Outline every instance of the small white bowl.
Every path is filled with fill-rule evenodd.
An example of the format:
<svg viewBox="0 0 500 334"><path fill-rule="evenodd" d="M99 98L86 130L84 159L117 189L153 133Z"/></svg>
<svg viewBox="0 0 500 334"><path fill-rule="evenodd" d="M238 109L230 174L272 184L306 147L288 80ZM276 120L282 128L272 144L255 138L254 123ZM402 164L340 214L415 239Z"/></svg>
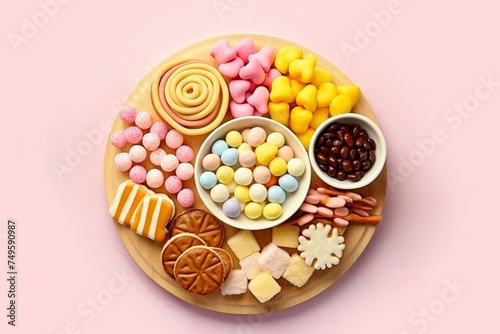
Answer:
<svg viewBox="0 0 500 334"><path fill-rule="evenodd" d="M309 147L309 155L312 168L317 175L326 183L332 187L345 190L362 188L370 184L378 177L384 166L387 154L386 143L382 132L378 126L371 120L367 117L356 113L347 113L331 117L322 123L315 131L311 139ZM375 154L375 162L359 181L345 180L341 181L331 177L321 170L315 156L315 145L321 133L327 128L335 122L351 126L358 125L367 132L368 136L373 139L376 145Z"/></svg>
<svg viewBox="0 0 500 334"><path fill-rule="evenodd" d="M299 208L307 195L311 182L311 176L312 172L307 152L297 137L287 128L281 124L269 118L249 116L233 119L217 127L206 139L201 145L196 157L194 169L194 173L196 188L203 202L209 211L226 224L240 229L251 230L258 230L267 229L278 225L282 223L292 216ZM264 128L268 134L275 131L283 134L285 138L285 144L291 147L294 151L296 157L302 160L305 164L305 171L303 175L298 178L299 186L297 190L292 193L287 193L286 201L282 204L283 212L279 219L269 220L263 217L255 220L250 219L242 212L237 218L230 218L225 215L222 210L222 204L214 202L210 196L210 190L204 189L199 182L200 175L204 172L202 165L202 161L203 157L210 153L212 144L219 139L224 139L227 133L232 130L241 131L246 128L251 128L258 126Z"/></svg>

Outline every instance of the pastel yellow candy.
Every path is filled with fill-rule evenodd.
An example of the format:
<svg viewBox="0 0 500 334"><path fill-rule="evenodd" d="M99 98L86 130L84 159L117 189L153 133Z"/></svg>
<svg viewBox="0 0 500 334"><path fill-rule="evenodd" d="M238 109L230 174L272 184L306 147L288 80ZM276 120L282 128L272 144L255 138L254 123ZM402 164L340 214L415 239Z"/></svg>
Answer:
<svg viewBox="0 0 500 334"><path fill-rule="evenodd" d="M247 143L241 143L237 150L239 154L240 154L245 151L252 151L252 147Z"/></svg>
<svg viewBox="0 0 500 334"><path fill-rule="evenodd" d="M306 85L306 84L294 79L290 77L290 83L294 97L295 100L296 98L299 93Z"/></svg>
<svg viewBox="0 0 500 334"><path fill-rule="evenodd" d="M318 87L317 96L317 107L328 107L335 96L339 95L338 94L336 86L332 83L323 83Z"/></svg>
<svg viewBox="0 0 500 334"><path fill-rule="evenodd" d="M301 134L297 134L297 136L300 141L306 149L306 150L309 149L309 145L312 137L315 131L315 129L311 128L311 127L307 129L307 131Z"/></svg>
<svg viewBox="0 0 500 334"><path fill-rule="evenodd" d="M235 189L234 191L234 195L237 200L242 203L250 202L249 189L247 186L238 185Z"/></svg>
<svg viewBox="0 0 500 334"><path fill-rule="evenodd" d="M330 71L324 69L316 66L315 69L314 76L311 82L311 84L316 85L314 86L318 87L323 83L333 83L333 77Z"/></svg>
<svg viewBox="0 0 500 334"><path fill-rule="evenodd" d="M338 86L337 88L338 94L344 94L348 95L351 100L352 106L351 104L351 108L359 101L361 94L360 88L357 86Z"/></svg>
<svg viewBox="0 0 500 334"><path fill-rule="evenodd" d="M278 132L271 132L267 137L266 142L274 145L278 147L278 148L282 147L285 143L285 138L282 133Z"/></svg>
<svg viewBox="0 0 500 334"><path fill-rule="evenodd" d="M261 205L259 203L251 202L246 205L244 210L247 217L251 219L258 219L262 214L263 209Z"/></svg>
<svg viewBox="0 0 500 334"><path fill-rule="evenodd" d="M264 144L259 145L255 150L256 157L258 162L263 165L268 165L270 162L276 155L278 151L278 147L272 144L266 143L262 143Z"/></svg>
<svg viewBox="0 0 500 334"><path fill-rule="evenodd" d="M269 113L272 119L288 127L290 112L290 106L288 103L284 102L279 102L277 103L273 102L269 102L268 107Z"/></svg>
<svg viewBox="0 0 500 334"><path fill-rule="evenodd" d="M330 116L329 107L323 107L321 108L317 108L315 112L313 114L313 118L310 123L309 126L314 129L315 129Z"/></svg>
<svg viewBox="0 0 500 334"><path fill-rule="evenodd" d="M269 168L272 174L276 176L280 176L286 173L287 169L287 163L284 159L279 157L274 157L269 164Z"/></svg>
<svg viewBox="0 0 500 334"><path fill-rule="evenodd" d="M280 76L273 80L270 95L270 100L273 102L284 102L291 103L294 101L294 97L289 78L285 76Z"/></svg>
<svg viewBox="0 0 500 334"><path fill-rule="evenodd" d="M302 106L306 109L312 112L316 111L317 103L317 87L311 84L307 84L297 95L296 100L297 105Z"/></svg>
<svg viewBox="0 0 500 334"><path fill-rule="evenodd" d="M351 100L348 95L344 94L340 94L335 97L332 101L330 105L329 109L331 116L333 116L345 113L349 113L352 107L352 103Z"/></svg>
<svg viewBox="0 0 500 334"><path fill-rule="evenodd" d="M225 140L227 144L231 147L238 147L242 142L242 137L241 133L235 130L232 130L226 134Z"/></svg>
<svg viewBox="0 0 500 334"><path fill-rule="evenodd" d="M229 183L233 180L234 176L234 171L231 167L227 166L222 166L217 169L216 176L220 183L227 184Z"/></svg>
<svg viewBox="0 0 500 334"><path fill-rule="evenodd" d="M291 62L289 68L289 72L291 77L304 83L310 83L314 76L316 62L316 58L313 54L308 54L301 59L297 59Z"/></svg>
<svg viewBox="0 0 500 334"><path fill-rule="evenodd" d="M302 58L303 52L299 48L292 46L283 46L276 54L275 61L274 63L276 68L283 74L288 73L288 69L290 64L293 60Z"/></svg>
<svg viewBox="0 0 500 334"><path fill-rule="evenodd" d="M301 107L297 106L298 107L293 108L290 114L290 127L292 131L296 134L301 134L306 132L313 117L313 113L312 112Z"/></svg>
<svg viewBox="0 0 500 334"><path fill-rule="evenodd" d="M263 210L263 214L266 219L272 220L276 219L280 217L282 213L282 208L280 204L276 203L268 203L264 208Z"/></svg>

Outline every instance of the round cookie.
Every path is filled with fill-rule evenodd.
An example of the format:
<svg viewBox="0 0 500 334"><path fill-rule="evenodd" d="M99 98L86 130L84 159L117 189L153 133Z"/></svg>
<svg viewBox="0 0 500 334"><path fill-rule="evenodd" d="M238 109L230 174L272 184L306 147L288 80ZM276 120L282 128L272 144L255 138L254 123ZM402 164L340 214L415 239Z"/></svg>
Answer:
<svg viewBox="0 0 500 334"><path fill-rule="evenodd" d="M194 295L203 296L209 295L217 291L221 286L224 279L225 271L223 262L218 254L213 250L205 246L193 246L182 253L178 258L174 267L174 275L176 280L185 290Z"/></svg>
<svg viewBox="0 0 500 334"><path fill-rule="evenodd" d="M229 274L233 267L233 261L231 255L225 250L221 248L216 247L210 248L217 253L223 262L225 271L224 272L224 281L226 280Z"/></svg>
<svg viewBox="0 0 500 334"><path fill-rule="evenodd" d="M196 246L205 245L205 242L199 237L194 234L190 233L181 233L171 238L170 238L164 246L161 253L161 259L165 273L174 279L174 269L175 263L180 255L186 250L192 246Z"/></svg>
<svg viewBox="0 0 500 334"><path fill-rule="evenodd" d="M172 237L181 233L193 233L199 236L209 246L220 247L224 239L224 229L220 220L208 212L200 209L191 209L185 211L176 217L172 222L169 228L171 238Z"/></svg>

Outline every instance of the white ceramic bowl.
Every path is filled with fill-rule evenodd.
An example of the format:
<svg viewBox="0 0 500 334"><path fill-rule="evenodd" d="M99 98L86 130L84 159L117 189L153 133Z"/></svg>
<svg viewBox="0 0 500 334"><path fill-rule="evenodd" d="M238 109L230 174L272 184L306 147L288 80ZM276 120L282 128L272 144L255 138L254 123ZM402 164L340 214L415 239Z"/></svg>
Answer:
<svg viewBox="0 0 500 334"><path fill-rule="evenodd" d="M364 187L373 182L378 177L384 166L387 154L386 143L382 132L378 126L371 120L367 117L356 113L346 113L329 118L318 127L311 138L309 149L309 155L312 168L317 175L326 183L331 186L338 189L355 189ZM357 124L368 133L368 136L373 139L376 145L375 154L375 162L359 181L345 180L341 181L331 177L321 170L315 157L315 145L321 133L333 123L336 122L352 126Z"/></svg>
<svg viewBox="0 0 500 334"><path fill-rule="evenodd" d="M210 212L226 224L240 229L251 230L258 230L270 228L279 225L288 219L297 211L304 200L310 187L311 181L311 168L307 152L297 137L287 128L281 124L271 119L263 117L255 117L251 116L233 119L221 125L212 132L201 145L196 157L194 169L194 173L196 188L203 202ZM276 220L268 220L262 216L261 218L254 220L247 218L243 211L237 218L230 218L225 215L222 210L222 203L217 203L212 200L210 196L210 190L204 189L199 182L200 175L204 172L202 165L202 161L203 157L210 153L212 144L219 139L224 139L227 133L232 130L241 131L246 128L251 128L258 126L264 128L268 134L275 131L282 133L285 138L285 144L291 147L295 153L295 157L299 158L304 162L306 167L303 175L298 178L299 186L297 190L292 193L288 193L285 201L282 205L283 211L282 215ZM239 164L232 168L238 168Z"/></svg>

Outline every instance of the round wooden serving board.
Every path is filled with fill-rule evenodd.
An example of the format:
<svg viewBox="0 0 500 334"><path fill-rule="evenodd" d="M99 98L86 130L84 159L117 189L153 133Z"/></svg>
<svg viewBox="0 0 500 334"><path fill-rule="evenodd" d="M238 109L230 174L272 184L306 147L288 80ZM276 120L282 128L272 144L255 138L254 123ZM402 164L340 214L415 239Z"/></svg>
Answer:
<svg viewBox="0 0 500 334"><path fill-rule="evenodd" d="M114 222L116 228L126 248L137 263L155 282L174 295L194 305L219 312L237 314L256 314L285 309L303 302L317 295L329 287L337 280L354 264L369 242L376 229L376 225L371 225L351 223L344 233L346 247L340 264L330 269L315 272L308 282L301 288L295 287L281 277L278 281L282 288L281 292L268 302L262 304L248 291L244 295L230 296L223 296L218 292L206 297L199 297L189 294L163 272L160 256L163 244L138 235L129 228ZM258 49L266 45L272 46L277 50L286 45L294 45L302 49L304 54L315 53L295 43L276 38L258 35L237 34L213 38L196 43L179 51L166 59L145 76L128 97L125 103L136 107L138 111L147 110L154 114L156 113L151 100L151 84L163 65L174 60L188 57L202 60L217 67L215 60L207 52L217 41L226 38L232 46L246 37L251 37ZM118 171L114 164L115 155L129 150L130 144L121 149L113 147L108 139L105 156L105 188L108 206L111 206L119 184L128 179L128 173ZM376 215L381 214L383 207L386 189L386 173L386 165L381 174L371 185L355 191L363 195L376 197L379 205L370 213ZM329 70L333 75L335 85L349 85L353 84L344 74L322 57L316 54L317 66ZM376 122L375 116L363 95L352 111L367 116ZM254 232L262 248L271 241L271 229ZM196 152L207 135L192 137L185 136L185 142ZM121 121L117 115L110 133L126 129L128 125ZM235 234L238 230L225 224L225 240ZM313 173L312 188L321 185L322 181ZM223 248L232 253L235 268L239 268L238 261L224 241ZM194 208L206 209L201 200L197 197ZM183 185L195 190L195 183L192 178ZM150 163L149 156L143 164L147 169L155 167ZM175 153L163 143L161 147L169 153ZM176 203L176 214L185 210ZM167 193L162 185L156 192ZM290 253L297 252L297 249L289 249ZM229 111L225 121L231 118ZM156 121L160 119L157 115L153 115ZM113 222L110 216L109 223Z"/></svg>

